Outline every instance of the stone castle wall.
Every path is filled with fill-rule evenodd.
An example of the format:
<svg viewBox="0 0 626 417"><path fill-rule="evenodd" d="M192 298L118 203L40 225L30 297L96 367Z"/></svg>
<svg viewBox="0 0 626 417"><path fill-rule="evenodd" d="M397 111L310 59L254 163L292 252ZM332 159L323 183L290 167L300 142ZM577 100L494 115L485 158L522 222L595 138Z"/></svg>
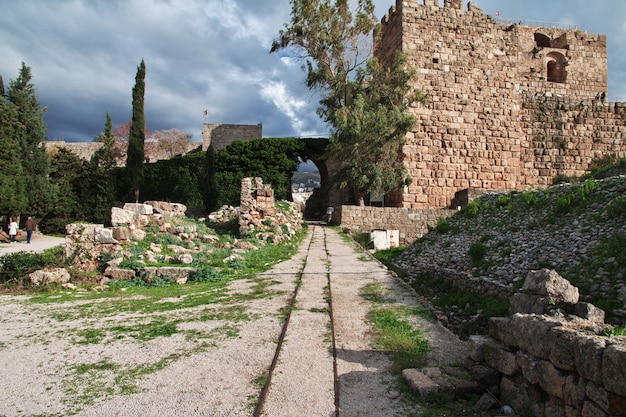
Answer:
<svg viewBox="0 0 626 417"><path fill-rule="evenodd" d="M624 103L607 103L600 100L599 95L608 93L606 37L577 30L500 23L470 2L464 11L459 0L446 0L442 8L436 0L412 1L398 0L383 20L376 37L376 54L383 63L390 63L397 51L407 52L409 64L418 71L415 86L428 95L426 104L414 104L411 110L417 119L416 128L408 134L404 149L406 165L413 182L408 188L387 196L386 204L410 208L450 207L456 192L467 188L510 190L549 185L556 175L576 176L588 171L593 160L609 153L622 157L626 156L625 127L626 115Z"/></svg>
<svg viewBox="0 0 626 417"><path fill-rule="evenodd" d="M347 205L342 205L337 208L333 214L332 223L340 224L342 228L346 228L353 232L364 233L368 233L377 229L390 229L399 230L399 240L401 245L407 245L418 239L423 235L428 233L428 227L434 227L440 218L445 218L455 213L455 210L439 209L414 209L404 208L400 209L391 207L374 207L368 206L364 207Z"/></svg>
<svg viewBox="0 0 626 417"><path fill-rule="evenodd" d="M203 139L202 150L206 151L211 144L213 144L215 149L222 149L226 147L236 140L250 140L257 139L262 137L262 123L255 125L213 124L205 123L203 126Z"/></svg>

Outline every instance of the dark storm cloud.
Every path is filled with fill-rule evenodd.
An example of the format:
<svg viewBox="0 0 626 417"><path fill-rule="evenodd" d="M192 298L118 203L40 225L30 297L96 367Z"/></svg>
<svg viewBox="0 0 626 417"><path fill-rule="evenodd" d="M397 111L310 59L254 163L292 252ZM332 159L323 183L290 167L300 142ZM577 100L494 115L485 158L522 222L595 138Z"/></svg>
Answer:
<svg viewBox="0 0 626 417"><path fill-rule="evenodd" d="M49 137L71 141L89 141L103 130L106 111L110 114L115 126L131 119L131 93L138 64L144 59L147 67L145 104L147 125L152 131L175 128L193 134L198 141L207 108L210 122L263 124L264 137L327 135L328 130L315 111L318 105L317 96L305 88L301 63L291 61L282 54L269 54L271 43L290 16L289 0L31 0L0 0L0 72L6 84L16 77L22 61L31 68L39 102L48 109L45 119ZM476 0L477 5L487 13L514 18L576 24L586 32L607 34L609 55L609 95L626 100L625 80L626 2L567 0L547 2L543 0ZM377 13L381 18L396 0L375 0Z"/></svg>

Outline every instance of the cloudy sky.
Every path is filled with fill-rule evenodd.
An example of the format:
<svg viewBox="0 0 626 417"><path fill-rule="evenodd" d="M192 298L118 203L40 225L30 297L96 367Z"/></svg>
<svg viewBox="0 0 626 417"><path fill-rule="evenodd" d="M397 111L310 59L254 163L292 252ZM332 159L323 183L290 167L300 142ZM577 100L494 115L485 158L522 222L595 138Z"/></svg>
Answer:
<svg viewBox="0 0 626 417"><path fill-rule="evenodd" d="M304 76L299 64L269 52L272 41L290 17L290 0L0 0L0 72L6 85L17 77L22 61L31 68L38 99L48 109L44 120L48 129L48 138L70 141L90 141L103 130L106 111L111 115L114 127L131 119L131 94L138 65L144 58L147 68L145 102L146 126L154 131L175 128L194 135L194 140L200 141L205 108L211 123L262 124L264 137L309 136L326 135L328 130L316 114L317 98L303 86ZM608 35L609 75L609 98L613 101L626 101L626 0L475 0L485 13L514 19L572 24L589 33L599 33ZM377 15L381 18L396 0L375 0Z"/></svg>

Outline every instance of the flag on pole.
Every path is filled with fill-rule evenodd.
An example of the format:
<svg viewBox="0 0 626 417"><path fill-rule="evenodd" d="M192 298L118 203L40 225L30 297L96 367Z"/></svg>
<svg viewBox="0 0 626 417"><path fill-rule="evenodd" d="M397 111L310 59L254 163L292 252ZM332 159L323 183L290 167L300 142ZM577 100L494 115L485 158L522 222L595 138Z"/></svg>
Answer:
<svg viewBox="0 0 626 417"><path fill-rule="evenodd" d="M205 109L204 111L204 115L207 116L208 114L208 109Z"/></svg>

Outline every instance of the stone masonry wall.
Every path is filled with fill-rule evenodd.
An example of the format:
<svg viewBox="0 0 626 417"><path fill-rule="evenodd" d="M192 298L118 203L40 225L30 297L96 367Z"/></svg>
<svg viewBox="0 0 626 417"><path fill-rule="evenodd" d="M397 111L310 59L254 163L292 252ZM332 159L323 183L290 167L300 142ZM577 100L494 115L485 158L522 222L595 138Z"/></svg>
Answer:
<svg viewBox="0 0 626 417"><path fill-rule="evenodd" d="M203 139L202 150L206 151L211 144L213 144L215 149L222 149L226 147L236 140L250 140L257 139L262 137L262 124L252 125L215 124L205 123L203 126Z"/></svg>
<svg viewBox="0 0 626 417"><path fill-rule="evenodd" d="M500 23L470 2L464 11L459 0L446 0L442 8L436 0L415 1L398 0L384 18L375 39L375 53L384 64L389 64L398 50L407 53L409 63L417 72L415 86L428 95L425 105L416 104L410 109L417 119L414 130L408 133L404 149L405 163L413 180L409 187L388 196L388 203L397 207L418 208L449 207L456 191L470 188L497 190L523 189L551 184L554 177L561 174L572 176L588 171L591 160L610 153L621 157L626 156L625 103L605 103L595 97L608 92L606 37L574 29L529 26L522 23Z"/></svg>
<svg viewBox="0 0 626 417"><path fill-rule="evenodd" d="M428 232L428 226L434 227L440 218L444 218L453 215L455 210L439 209L419 209L374 207L368 206L364 207L356 206L342 205L337 208L333 214L332 223L340 224L342 228L348 229L351 231L361 233L368 233L376 229L388 229L399 230L400 244L406 245L412 242Z"/></svg>
<svg viewBox="0 0 626 417"><path fill-rule="evenodd" d="M484 384L491 393L499 394L500 402L512 406L519 415L531 415L537 417L609 417L626 415L626 338L619 336L606 337L605 331L611 327L604 324L604 312L591 304L580 302L578 290L554 271L541 270L529 272L522 289L511 298L511 317L490 318L488 336L474 336L470 339L468 357L465 365L476 379ZM496 370L497 375L492 374L488 369Z"/></svg>

